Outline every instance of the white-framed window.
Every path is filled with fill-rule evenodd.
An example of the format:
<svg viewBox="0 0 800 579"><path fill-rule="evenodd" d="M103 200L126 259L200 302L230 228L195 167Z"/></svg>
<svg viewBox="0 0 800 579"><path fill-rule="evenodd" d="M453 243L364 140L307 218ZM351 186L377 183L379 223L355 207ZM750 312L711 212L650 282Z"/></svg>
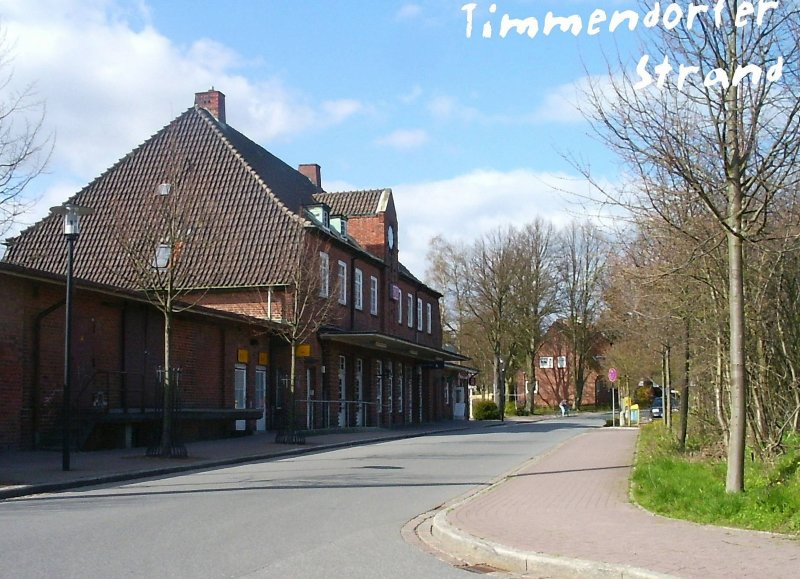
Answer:
<svg viewBox="0 0 800 579"><path fill-rule="evenodd" d="M544 369L551 369L554 367L553 364L553 357L545 357L543 356L539 358L539 368Z"/></svg>
<svg viewBox="0 0 800 579"><path fill-rule="evenodd" d="M373 316L378 314L378 279L374 276L370 276L370 312Z"/></svg>
<svg viewBox="0 0 800 579"><path fill-rule="evenodd" d="M408 327L413 327L413 295L409 293L407 295L407 323Z"/></svg>
<svg viewBox="0 0 800 579"><path fill-rule="evenodd" d="M403 321L403 308L402 306L403 302L402 297L402 291L400 295L400 299L397 299L397 322L402 325Z"/></svg>
<svg viewBox="0 0 800 579"><path fill-rule="evenodd" d="M320 262L320 286L319 295L322 297L329 297L329 255L325 252L320 252L319 256Z"/></svg>
<svg viewBox="0 0 800 579"><path fill-rule="evenodd" d="M354 304L356 309L361 310L363 309L363 272L359 269L355 267L354 274Z"/></svg>
<svg viewBox="0 0 800 579"><path fill-rule="evenodd" d="M417 330L422 332L423 328L423 303L421 298L417 298L417 310L416 314L417 318Z"/></svg>
<svg viewBox="0 0 800 579"><path fill-rule="evenodd" d="M428 303L426 306L427 329L427 333L430 334L432 333L432 304Z"/></svg>
<svg viewBox="0 0 800 579"><path fill-rule="evenodd" d="M172 250L170 245L166 243L162 243L157 246L153 264L153 268L160 270L166 269L169 265Z"/></svg>
<svg viewBox="0 0 800 579"><path fill-rule="evenodd" d="M340 260L338 263L338 300L340 304L347 304L347 264Z"/></svg>
<svg viewBox="0 0 800 579"><path fill-rule="evenodd" d="M383 397L383 362L380 360L375 360L375 367L376 377L375 384L376 386L375 397L378 414L382 413Z"/></svg>
<svg viewBox="0 0 800 579"><path fill-rule="evenodd" d="M567 360L566 356L558 356L556 360L557 364L557 368L563 369L567 367Z"/></svg>

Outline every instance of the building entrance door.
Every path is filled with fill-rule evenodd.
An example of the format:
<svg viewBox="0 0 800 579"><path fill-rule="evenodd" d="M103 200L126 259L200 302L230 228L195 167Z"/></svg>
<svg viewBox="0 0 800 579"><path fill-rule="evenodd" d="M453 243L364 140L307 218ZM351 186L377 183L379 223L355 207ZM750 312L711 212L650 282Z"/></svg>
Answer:
<svg viewBox="0 0 800 579"><path fill-rule="evenodd" d="M466 406L465 403L465 388L462 386L458 386L454 388L454 405L453 410L454 414L453 418L458 420L462 420L466 418L465 415Z"/></svg>
<svg viewBox="0 0 800 579"><path fill-rule="evenodd" d="M256 432L263 432L267 430L266 404L267 396L267 370L265 366L256 366L255 375L255 398L254 403L256 408L262 410L262 416L256 421Z"/></svg>
<svg viewBox="0 0 800 579"><path fill-rule="evenodd" d="M338 427L344 427L347 425L346 388L346 361L345 356L339 356L339 370L338 374L339 394L339 401L340 399L338 418Z"/></svg>
<svg viewBox="0 0 800 579"><path fill-rule="evenodd" d="M234 386L235 390L234 395L235 409L242 409L246 408L246 366L242 364L235 364L235 373ZM236 424L235 427L237 431L244 431L246 428L246 420L236 420Z"/></svg>
<svg viewBox="0 0 800 579"><path fill-rule="evenodd" d="M356 425L360 427L364 426L363 381L363 359L357 359L356 364L354 382L357 402L356 419Z"/></svg>
<svg viewBox="0 0 800 579"><path fill-rule="evenodd" d="M307 406L306 410L307 424L306 428L310 430L315 428L314 402L313 401L315 393L315 386L314 382L315 372L314 368L306 368L306 401Z"/></svg>

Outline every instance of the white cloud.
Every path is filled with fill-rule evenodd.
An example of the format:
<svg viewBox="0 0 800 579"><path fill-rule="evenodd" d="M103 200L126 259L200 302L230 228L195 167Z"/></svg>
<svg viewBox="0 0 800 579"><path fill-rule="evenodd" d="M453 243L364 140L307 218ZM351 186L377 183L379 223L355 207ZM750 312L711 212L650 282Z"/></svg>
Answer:
<svg viewBox="0 0 800 579"><path fill-rule="evenodd" d="M252 80L239 73L250 63L227 45L208 38L198 38L186 45L178 45L152 26L146 1L123 3L116 0L0 0L1 24L13 57L14 89L34 83L37 97L46 104L46 129L55 134L55 148L48 168L51 175L36 179L35 190L27 190L34 206L7 235L13 235L47 214L50 207L61 203L193 104L194 93L214 87L227 94L227 121L258 142L334 126L364 111L363 103L354 99L315 101L313 97L286 85L279 77Z"/></svg>
<svg viewBox="0 0 800 579"><path fill-rule="evenodd" d="M538 217L548 220L557 226L563 226L582 212L569 193L588 196L590 188L588 183L570 175L519 169L505 172L494 170L478 170L446 180L399 184L392 187L399 223L401 261L418 277L424 277L425 259L430 239L438 233L449 240L472 241L482 234L504 224L523 225Z"/></svg>
<svg viewBox="0 0 800 579"><path fill-rule="evenodd" d="M422 9L419 5L415 4L405 4L398 10L395 16L396 20L402 21L403 20L412 20L417 18L422 15Z"/></svg>
<svg viewBox="0 0 800 579"><path fill-rule="evenodd" d="M419 85L415 85L408 93L404 94L399 97L400 101L405 104L410 104L415 102L421 97L423 93L423 89Z"/></svg>
<svg viewBox="0 0 800 579"><path fill-rule="evenodd" d="M377 144L405 150L418 148L427 142L429 137L426 131L421 129L401 129L393 132L388 135L377 140Z"/></svg>
<svg viewBox="0 0 800 579"><path fill-rule="evenodd" d="M547 122L570 123L581 122L585 120L582 110L589 112L589 96L594 92L606 100L611 92L611 82L609 76L583 76L572 82L556 86L549 90L544 97L542 102L532 114L529 119L534 123Z"/></svg>
<svg viewBox="0 0 800 579"><path fill-rule="evenodd" d="M440 95L431 99L427 107L429 112L436 120L443 121L453 120L466 122L475 120L483 117L477 109L463 105L456 99L452 97L444 95Z"/></svg>
<svg viewBox="0 0 800 579"><path fill-rule="evenodd" d="M209 38L199 38L187 46L179 46L149 24L148 10L145 4L122 5L113 0L45 0L38 2L0 1L0 11L9 41L14 47L15 80L21 84L36 82L38 96L47 103L47 125L58 134L51 167L88 180L106 169L119 158L193 104L193 94L213 86L226 94L228 101L228 121L256 141L286 137L300 132L325 128L342 122L364 109L358 100L346 99L317 102L310 96L288 87L279 77L253 82L236 71L247 64L242 56L223 44Z"/></svg>

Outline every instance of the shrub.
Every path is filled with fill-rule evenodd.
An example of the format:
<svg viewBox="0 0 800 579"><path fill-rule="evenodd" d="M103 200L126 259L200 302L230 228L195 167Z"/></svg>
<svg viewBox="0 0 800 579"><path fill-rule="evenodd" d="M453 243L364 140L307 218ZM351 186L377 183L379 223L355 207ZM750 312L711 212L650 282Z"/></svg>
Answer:
<svg viewBox="0 0 800 579"><path fill-rule="evenodd" d="M472 402L473 408L473 416L475 420L494 420L500 418L499 410L496 403L491 400L476 400Z"/></svg>
<svg viewBox="0 0 800 579"><path fill-rule="evenodd" d="M528 416L530 413L525 409L524 405L517 405L514 400L510 400L506 402L505 409L505 416Z"/></svg>

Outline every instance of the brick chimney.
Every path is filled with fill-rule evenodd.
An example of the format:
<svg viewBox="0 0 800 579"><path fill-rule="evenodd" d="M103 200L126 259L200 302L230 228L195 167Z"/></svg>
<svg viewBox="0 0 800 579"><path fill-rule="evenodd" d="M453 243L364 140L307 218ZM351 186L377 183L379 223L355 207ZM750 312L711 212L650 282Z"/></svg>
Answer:
<svg viewBox="0 0 800 579"><path fill-rule="evenodd" d="M317 188L321 189L321 169L320 165L316 164L302 164L298 166L298 171L303 175L307 177Z"/></svg>
<svg viewBox="0 0 800 579"><path fill-rule="evenodd" d="M195 93L195 105L204 108L210 112L219 122L224 123L226 122L225 115L225 95L221 92L213 89L213 86L209 91L203 92Z"/></svg>

